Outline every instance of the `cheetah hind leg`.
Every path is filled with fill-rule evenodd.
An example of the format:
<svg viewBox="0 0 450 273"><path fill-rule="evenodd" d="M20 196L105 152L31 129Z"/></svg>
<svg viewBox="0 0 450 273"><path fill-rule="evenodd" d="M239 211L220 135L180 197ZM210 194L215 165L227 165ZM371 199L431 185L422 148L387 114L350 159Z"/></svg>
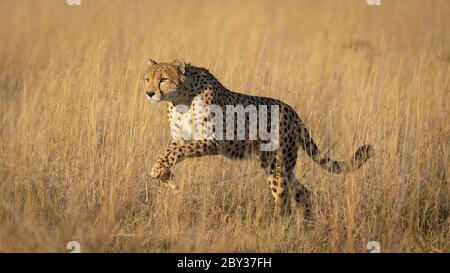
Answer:
<svg viewBox="0 0 450 273"><path fill-rule="evenodd" d="M291 211L290 208L289 187L287 187L287 181L286 183L287 178L280 177L276 177L272 175L268 175L268 180L274 200L275 206L275 215L280 216L284 216L289 215Z"/></svg>
<svg viewBox="0 0 450 273"><path fill-rule="evenodd" d="M294 198L295 202L299 208L303 209L305 220L310 221L312 221L312 213L313 199L311 191L305 186L298 181L296 177L292 173L292 179L290 184L292 189L291 189L293 200Z"/></svg>

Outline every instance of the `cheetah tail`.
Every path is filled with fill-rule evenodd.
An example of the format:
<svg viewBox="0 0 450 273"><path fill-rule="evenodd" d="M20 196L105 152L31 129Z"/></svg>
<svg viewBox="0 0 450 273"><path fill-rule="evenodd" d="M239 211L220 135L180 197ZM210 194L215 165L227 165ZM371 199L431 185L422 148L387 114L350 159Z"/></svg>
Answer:
<svg viewBox="0 0 450 273"><path fill-rule="evenodd" d="M349 160L345 161L339 161L333 160L328 157L321 157L320 152L317 146L313 141L312 138L305 138L307 139L302 139L305 145L301 145L307 154L320 166L324 169L330 172L337 173L351 172L361 167L367 160L375 155L374 149L372 145L364 145L358 148L355 153L353 157Z"/></svg>

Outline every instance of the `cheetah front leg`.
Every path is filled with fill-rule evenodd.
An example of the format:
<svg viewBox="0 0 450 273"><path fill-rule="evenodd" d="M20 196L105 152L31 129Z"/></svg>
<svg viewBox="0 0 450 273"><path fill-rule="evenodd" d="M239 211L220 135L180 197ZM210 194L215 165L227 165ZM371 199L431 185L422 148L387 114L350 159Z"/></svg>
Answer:
<svg viewBox="0 0 450 273"><path fill-rule="evenodd" d="M176 141L172 142L166 150L164 154L160 156L156 163L153 166L151 170L150 175L152 178L159 179L164 182L166 182L171 179L172 174L170 170L174 165L178 163L187 158L195 157L199 157L209 155L214 155L218 154L218 145L216 141L208 140L198 140L194 141Z"/></svg>

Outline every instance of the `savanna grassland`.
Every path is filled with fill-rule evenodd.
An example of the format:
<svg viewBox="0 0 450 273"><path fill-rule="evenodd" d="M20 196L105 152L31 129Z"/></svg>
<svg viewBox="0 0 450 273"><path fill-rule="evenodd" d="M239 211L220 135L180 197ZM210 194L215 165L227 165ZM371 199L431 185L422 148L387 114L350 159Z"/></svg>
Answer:
<svg viewBox="0 0 450 273"><path fill-rule="evenodd" d="M67 252L66 242L77 240L85 252L232 252L365 252L368 241L379 241L383 252L450 252L450 1L382 0L382 6L368 6L365 0L333 1L206 1L82 0L81 7L69 6L63 0L3 0L0 12L0 252ZM314 225L305 225L300 212L284 218L274 218L272 198L265 177L256 160L234 162L216 156L187 160L174 167L175 181L181 187L177 194L149 178L150 168L169 141L170 133L164 104L152 104L145 100L142 75L149 57L163 62L179 58L198 66L206 67L229 89L249 94L274 97L290 104L300 114L320 148L336 159L349 159L357 146L367 143L374 144L376 156L354 173L339 175L327 173L300 151L295 174L314 193L317 205L313 209Z"/></svg>

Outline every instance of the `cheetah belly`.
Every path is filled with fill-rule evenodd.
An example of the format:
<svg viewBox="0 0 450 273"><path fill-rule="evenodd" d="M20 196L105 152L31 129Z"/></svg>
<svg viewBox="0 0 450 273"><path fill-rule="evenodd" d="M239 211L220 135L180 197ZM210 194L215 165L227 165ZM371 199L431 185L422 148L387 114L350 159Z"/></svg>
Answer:
<svg viewBox="0 0 450 273"><path fill-rule="evenodd" d="M224 141L222 145L222 147L221 154L228 159L235 160L251 159L254 156L257 143L256 141L251 141L244 140L240 141Z"/></svg>

